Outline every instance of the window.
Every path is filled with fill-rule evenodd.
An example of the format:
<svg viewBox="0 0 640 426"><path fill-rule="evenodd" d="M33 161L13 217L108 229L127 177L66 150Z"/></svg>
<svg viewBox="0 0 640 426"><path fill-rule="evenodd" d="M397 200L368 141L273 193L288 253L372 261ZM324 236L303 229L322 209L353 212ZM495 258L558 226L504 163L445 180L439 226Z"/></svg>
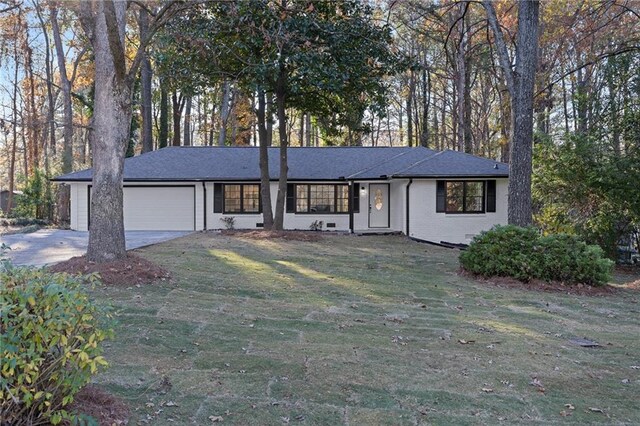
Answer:
<svg viewBox="0 0 640 426"><path fill-rule="evenodd" d="M320 214L335 213L349 213L349 192L348 185L316 184L311 185L303 184L297 184L295 187L295 213L316 213Z"/></svg>
<svg viewBox="0 0 640 426"><path fill-rule="evenodd" d="M438 181L437 188L437 208L435 209L439 212L454 213L485 213L485 181Z"/></svg>
<svg viewBox="0 0 640 426"><path fill-rule="evenodd" d="M223 184L224 204L223 213L261 213L260 192L260 185L256 184Z"/></svg>

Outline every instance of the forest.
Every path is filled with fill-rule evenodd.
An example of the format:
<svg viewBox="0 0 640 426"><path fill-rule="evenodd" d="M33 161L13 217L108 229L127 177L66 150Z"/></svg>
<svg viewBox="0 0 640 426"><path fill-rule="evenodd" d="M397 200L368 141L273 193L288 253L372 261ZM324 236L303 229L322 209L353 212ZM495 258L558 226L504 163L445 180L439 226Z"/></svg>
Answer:
<svg viewBox="0 0 640 426"><path fill-rule="evenodd" d="M48 181L54 176L106 163L110 157L129 157L170 146L422 146L437 150L455 150L511 163L511 180L524 189L534 224L544 232L576 234L614 257L620 245L640 245L640 2L631 0L456 1L450 0L239 0L234 2L174 1L70 2L50 0L0 0L0 189L5 195L3 215L44 219L63 226L68 220L69 190ZM104 148L109 135L121 143L113 153ZM104 20L95 20L95 7L104 8Z"/></svg>

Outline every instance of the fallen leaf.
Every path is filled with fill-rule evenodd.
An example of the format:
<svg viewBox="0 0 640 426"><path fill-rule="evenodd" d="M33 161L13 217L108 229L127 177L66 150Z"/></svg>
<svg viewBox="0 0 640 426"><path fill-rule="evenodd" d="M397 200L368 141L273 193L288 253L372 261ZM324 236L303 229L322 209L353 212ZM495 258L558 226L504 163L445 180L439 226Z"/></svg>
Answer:
<svg viewBox="0 0 640 426"><path fill-rule="evenodd" d="M589 409L588 410L592 412L599 413L603 413L604 415L604 411L602 409L594 407L589 407Z"/></svg>
<svg viewBox="0 0 640 426"><path fill-rule="evenodd" d="M484 387L483 386L482 391L488 393L492 393L493 391L493 389L491 388Z"/></svg>
<svg viewBox="0 0 640 426"><path fill-rule="evenodd" d="M221 422L224 420L222 416L209 416L209 421L210 419L212 423Z"/></svg>
<svg viewBox="0 0 640 426"><path fill-rule="evenodd" d="M177 406L179 405L177 404L176 403L172 401L168 401L165 405L168 407Z"/></svg>
<svg viewBox="0 0 640 426"><path fill-rule="evenodd" d="M564 407L569 409L570 410L575 410L575 407L571 404L565 404Z"/></svg>
<svg viewBox="0 0 640 426"><path fill-rule="evenodd" d="M564 410L563 409L560 413L561 416L563 417L567 417L572 415L572 413Z"/></svg>
<svg viewBox="0 0 640 426"><path fill-rule="evenodd" d="M471 344L475 343L475 340L468 340L468 341L463 339L459 339L458 342L461 344Z"/></svg>

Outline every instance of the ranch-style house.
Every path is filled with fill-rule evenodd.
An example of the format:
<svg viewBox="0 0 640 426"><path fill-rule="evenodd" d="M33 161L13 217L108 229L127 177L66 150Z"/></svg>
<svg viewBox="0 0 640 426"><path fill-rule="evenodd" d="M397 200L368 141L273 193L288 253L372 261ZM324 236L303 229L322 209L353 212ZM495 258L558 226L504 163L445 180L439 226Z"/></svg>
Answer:
<svg viewBox="0 0 640 426"><path fill-rule="evenodd" d="M508 164L455 151L436 151L421 147L293 147L288 149L288 176L284 229L307 230L314 224L323 230L362 233L400 232L418 240L439 243L467 243L480 232L507 221ZM224 217L233 217L235 229L260 229L263 225L260 190L259 147L168 147L126 159L124 169L124 222L126 230L212 230L225 228ZM57 176L54 181L71 185L71 229L85 231L90 227L91 189L92 169ZM269 148L269 163L272 204L275 210L279 168L279 148Z"/></svg>

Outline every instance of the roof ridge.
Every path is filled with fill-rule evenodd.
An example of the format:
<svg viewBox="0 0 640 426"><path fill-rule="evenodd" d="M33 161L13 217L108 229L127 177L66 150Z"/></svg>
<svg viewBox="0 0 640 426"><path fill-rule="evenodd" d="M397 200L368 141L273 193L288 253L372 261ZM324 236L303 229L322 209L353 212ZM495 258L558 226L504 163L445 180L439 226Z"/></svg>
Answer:
<svg viewBox="0 0 640 426"><path fill-rule="evenodd" d="M420 160L414 163L409 166L394 173L392 176L395 176L408 170L416 166L441 154L445 152L446 151L436 151L434 154Z"/></svg>
<svg viewBox="0 0 640 426"><path fill-rule="evenodd" d="M354 173L346 177L348 179L356 177L356 176L365 172L371 170L397 158L404 155L412 151L410 150L406 150L388 159L375 164L369 167L365 167L365 168Z"/></svg>
<svg viewBox="0 0 640 426"><path fill-rule="evenodd" d="M490 158L480 156L461 151L458 151L450 149L445 150L441 152L451 152L457 154L461 154L478 159L482 159L506 165L508 165L508 163L506 163Z"/></svg>

